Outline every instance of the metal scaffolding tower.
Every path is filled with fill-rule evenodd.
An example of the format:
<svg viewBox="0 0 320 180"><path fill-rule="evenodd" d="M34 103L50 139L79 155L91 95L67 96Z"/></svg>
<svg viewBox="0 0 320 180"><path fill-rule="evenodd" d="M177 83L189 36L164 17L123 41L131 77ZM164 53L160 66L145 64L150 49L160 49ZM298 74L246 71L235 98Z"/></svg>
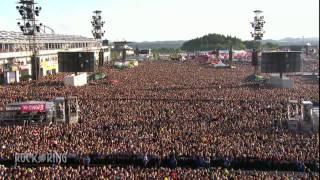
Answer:
<svg viewBox="0 0 320 180"><path fill-rule="evenodd" d="M261 41L265 33L265 31L263 30L265 22L264 17L265 16L261 16L261 13L264 12L260 10L256 10L255 12L254 10L255 15L254 20L251 24L253 29L253 32L251 32L252 37L254 38L254 42L253 43L254 47L252 55L252 64L255 68L255 72L254 73L255 75L258 74L259 68L259 54L261 51L262 50L261 45Z"/></svg>
<svg viewBox="0 0 320 180"><path fill-rule="evenodd" d="M103 31L103 27L105 23L106 22L102 21L102 17L101 15L102 11L97 10L93 12L94 14L94 16L92 16L92 20L91 23L93 27L92 33L95 39L101 40L105 33L105 31Z"/></svg>
<svg viewBox="0 0 320 180"><path fill-rule="evenodd" d="M19 19L18 25L23 34L23 35L28 36L29 42L29 50L32 51L31 59L32 73L32 79L34 80L38 80L40 75L40 64L38 54L38 48L36 40L37 33L40 33L40 30L42 25L41 23L37 24L37 18L35 17L39 16L39 14L42 8L35 5L38 4L33 0L21 0L18 2L18 6L16 6L16 8L21 16L21 19Z"/></svg>

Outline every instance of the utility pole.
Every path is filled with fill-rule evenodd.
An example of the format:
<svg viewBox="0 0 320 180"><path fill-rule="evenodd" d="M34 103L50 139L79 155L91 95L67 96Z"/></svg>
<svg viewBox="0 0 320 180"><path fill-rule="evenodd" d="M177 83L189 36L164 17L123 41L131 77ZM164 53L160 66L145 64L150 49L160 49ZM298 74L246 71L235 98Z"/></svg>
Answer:
<svg viewBox="0 0 320 180"><path fill-rule="evenodd" d="M228 40L229 50L229 55L228 62L231 68L232 65L233 57L233 44L232 40Z"/></svg>

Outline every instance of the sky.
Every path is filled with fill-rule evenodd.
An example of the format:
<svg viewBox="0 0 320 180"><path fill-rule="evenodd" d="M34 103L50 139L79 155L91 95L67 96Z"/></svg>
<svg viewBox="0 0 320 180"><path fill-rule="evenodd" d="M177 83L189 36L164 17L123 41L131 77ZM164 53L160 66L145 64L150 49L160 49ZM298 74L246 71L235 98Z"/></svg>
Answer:
<svg viewBox="0 0 320 180"><path fill-rule="evenodd" d="M133 41L153 41L176 40L187 40L202 36L211 33L217 33L227 35L235 36L245 40L251 39L250 33L252 30L250 23L253 19L254 15L253 11L257 9L262 10L266 20L265 29L266 33L264 39L280 39L288 37L300 38L305 37L319 37L319 0L219 0L221 1L213 0L36 0L42 8L39 18L40 22L54 29L57 34L65 34L82 35L88 37L92 37L91 32L92 27L90 23L94 10L101 10L104 21L106 21L105 28L106 33L104 38L114 41L122 40ZM16 24L19 14L15 8L17 0L0 0L0 30L13 31L20 31Z"/></svg>

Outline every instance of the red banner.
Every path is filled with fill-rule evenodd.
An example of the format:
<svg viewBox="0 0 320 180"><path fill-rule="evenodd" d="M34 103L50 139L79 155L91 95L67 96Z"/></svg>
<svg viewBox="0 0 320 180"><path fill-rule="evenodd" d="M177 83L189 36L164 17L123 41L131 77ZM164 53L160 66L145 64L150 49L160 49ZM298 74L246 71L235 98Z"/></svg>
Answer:
<svg viewBox="0 0 320 180"><path fill-rule="evenodd" d="M27 113L32 112L45 112L45 104L28 104L26 105L21 105L21 112Z"/></svg>

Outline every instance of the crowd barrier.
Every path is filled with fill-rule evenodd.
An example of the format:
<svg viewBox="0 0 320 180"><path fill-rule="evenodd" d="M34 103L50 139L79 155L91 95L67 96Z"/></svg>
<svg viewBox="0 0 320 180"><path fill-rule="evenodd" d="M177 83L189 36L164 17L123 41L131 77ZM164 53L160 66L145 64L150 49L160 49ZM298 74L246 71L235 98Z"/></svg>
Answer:
<svg viewBox="0 0 320 180"><path fill-rule="evenodd" d="M306 171L319 172L319 161L311 162L291 162L287 161L267 160L263 160L255 158L242 158L234 159L230 160L226 158L205 158L182 156L170 156L166 158L162 159L156 156L152 155L145 156L143 155L130 155L117 154L113 155L102 156L98 155L91 155L79 157L77 156L68 156L66 162L58 164L64 166L72 166L76 167L80 165L87 166L100 166L107 165L123 167L130 166L146 168L162 167L169 168L175 168L179 167L184 168L191 168L195 169L200 168L218 168L218 167L230 169L251 171L249 170L264 171L283 171L306 172ZM13 157L12 159L8 160L0 159L0 164L9 167L15 166L17 165L27 167L33 167L46 166L57 165L57 163L44 163L40 164L32 163L16 163Z"/></svg>

